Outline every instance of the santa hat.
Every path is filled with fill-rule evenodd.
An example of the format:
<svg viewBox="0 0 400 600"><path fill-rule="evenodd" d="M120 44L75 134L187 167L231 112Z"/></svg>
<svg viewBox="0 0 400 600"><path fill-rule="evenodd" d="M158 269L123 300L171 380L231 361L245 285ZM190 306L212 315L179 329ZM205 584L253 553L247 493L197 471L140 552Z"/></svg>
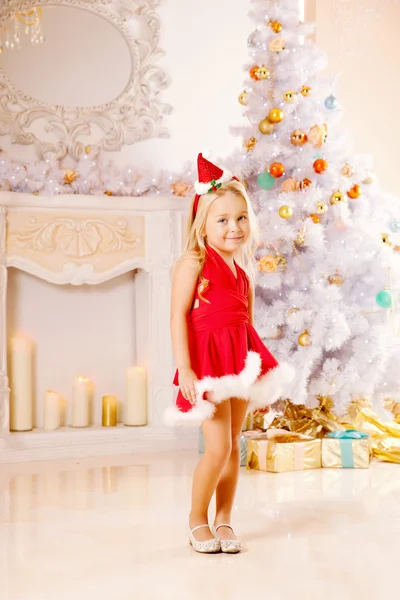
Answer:
<svg viewBox="0 0 400 600"><path fill-rule="evenodd" d="M205 158L201 152L198 156L198 181L195 182L194 187L197 195L201 195L217 191L224 183L227 183L232 180L232 174L228 171L221 168L215 165Z"/></svg>

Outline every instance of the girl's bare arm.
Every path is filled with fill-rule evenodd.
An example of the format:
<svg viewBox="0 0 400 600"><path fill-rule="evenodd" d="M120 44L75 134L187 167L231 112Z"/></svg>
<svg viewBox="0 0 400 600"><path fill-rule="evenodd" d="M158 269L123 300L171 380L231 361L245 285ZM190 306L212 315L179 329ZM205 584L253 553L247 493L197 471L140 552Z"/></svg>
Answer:
<svg viewBox="0 0 400 600"><path fill-rule="evenodd" d="M194 403L195 399L195 395L194 382L198 379L192 369L189 350L187 319L188 314L192 306L198 279L200 269L198 261L193 255L189 254L176 264L173 277L171 303L171 334L173 350L179 374L179 382L182 393L186 399Z"/></svg>

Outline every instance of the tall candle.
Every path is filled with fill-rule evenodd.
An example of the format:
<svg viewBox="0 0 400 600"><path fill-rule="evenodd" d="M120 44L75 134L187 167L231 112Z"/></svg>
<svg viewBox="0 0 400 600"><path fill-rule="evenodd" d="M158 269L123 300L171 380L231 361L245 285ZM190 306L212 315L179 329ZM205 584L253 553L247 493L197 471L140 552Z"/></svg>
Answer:
<svg viewBox="0 0 400 600"><path fill-rule="evenodd" d="M14 337L11 341L11 388L10 411L10 431L30 431L33 427L33 375L32 371L33 355L33 344L31 340L23 337Z"/></svg>
<svg viewBox="0 0 400 600"><path fill-rule="evenodd" d="M126 372L126 394L125 417L124 421L126 426L143 426L147 424L147 379L146 370L141 367L129 367Z"/></svg>
<svg viewBox="0 0 400 600"><path fill-rule="evenodd" d="M48 389L45 393L44 406L44 424L43 426L44 430L50 431L58 429L61 425L62 407L62 398L60 394L56 392Z"/></svg>
<svg viewBox="0 0 400 600"><path fill-rule="evenodd" d="M91 382L88 378L79 376L74 378L73 386L72 405L72 410L71 423L72 427L85 427L89 426L90 405L91 387Z"/></svg>
<svg viewBox="0 0 400 600"><path fill-rule="evenodd" d="M102 399L102 426L107 427L116 426L117 422L117 398L114 396L104 396Z"/></svg>

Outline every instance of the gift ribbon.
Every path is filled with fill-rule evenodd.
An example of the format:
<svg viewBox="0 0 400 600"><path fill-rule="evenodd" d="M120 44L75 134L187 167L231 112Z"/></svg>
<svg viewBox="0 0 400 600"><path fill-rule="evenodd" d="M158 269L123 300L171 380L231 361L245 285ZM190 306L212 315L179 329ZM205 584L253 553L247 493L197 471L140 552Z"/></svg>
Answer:
<svg viewBox="0 0 400 600"><path fill-rule="evenodd" d="M368 434L364 432L359 431L349 429L351 430L341 431L337 431L329 432L326 437L337 439L360 439L367 438Z"/></svg>
<svg viewBox="0 0 400 600"><path fill-rule="evenodd" d="M337 431L329 432L326 437L333 439L338 439L340 443L342 466L344 468L354 468L354 461L352 441L354 439L361 439L368 438L368 434L359 431L353 430L348 430L344 431Z"/></svg>

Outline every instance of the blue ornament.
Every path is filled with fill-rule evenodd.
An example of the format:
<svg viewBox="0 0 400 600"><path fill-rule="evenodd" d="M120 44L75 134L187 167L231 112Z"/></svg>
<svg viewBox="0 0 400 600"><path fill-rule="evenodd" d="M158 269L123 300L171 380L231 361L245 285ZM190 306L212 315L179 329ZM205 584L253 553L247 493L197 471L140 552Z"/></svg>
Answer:
<svg viewBox="0 0 400 600"><path fill-rule="evenodd" d="M398 221L395 220L391 222L390 227L391 231L394 233L400 232L400 220Z"/></svg>
<svg viewBox="0 0 400 600"><path fill-rule="evenodd" d="M382 308L390 308L392 303L391 295L389 291L385 290L381 290L376 296L376 301L378 305Z"/></svg>
<svg viewBox="0 0 400 600"><path fill-rule="evenodd" d="M258 176L257 181L259 187L265 190L269 190L273 188L275 184L276 180L272 175L266 171L265 171Z"/></svg>
<svg viewBox="0 0 400 600"><path fill-rule="evenodd" d="M336 108L338 103L337 99L335 96L331 95L326 98L324 103L326 108L330 110L332 110Z"/></svg>

